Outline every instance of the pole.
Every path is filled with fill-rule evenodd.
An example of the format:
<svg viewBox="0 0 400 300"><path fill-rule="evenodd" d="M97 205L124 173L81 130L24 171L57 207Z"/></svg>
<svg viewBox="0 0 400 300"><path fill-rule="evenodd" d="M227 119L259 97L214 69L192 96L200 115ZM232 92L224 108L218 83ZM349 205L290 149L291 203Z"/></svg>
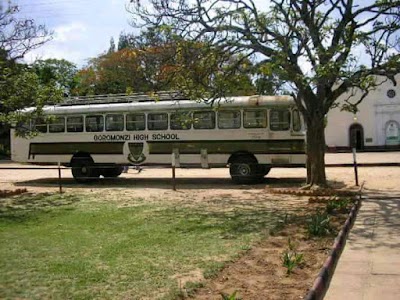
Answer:
<svg viewBox="0 0 400 300"><path fill-rule="evenodd" d="M176 183L175 170L176 162L175 157L175 153L172 153L171 159L172 169L172 179L173 191L176 191Z"/></svg>
<svg viewBox="0 0 400 300"><path fill-rule="evenodd" d="M354 168L355 176L355 180L356 186L359 186L358 177L358 171L356 157L356 148L354 147L352 148L353 154L353 160Z"/></svg>
<svg viewBox="0 0 400 300"><path fill-rule="evenodd" d="M59 193L61 194L63 193L62 189L61 174L60 162L58 162L58 177L59 189Z"/></svg>

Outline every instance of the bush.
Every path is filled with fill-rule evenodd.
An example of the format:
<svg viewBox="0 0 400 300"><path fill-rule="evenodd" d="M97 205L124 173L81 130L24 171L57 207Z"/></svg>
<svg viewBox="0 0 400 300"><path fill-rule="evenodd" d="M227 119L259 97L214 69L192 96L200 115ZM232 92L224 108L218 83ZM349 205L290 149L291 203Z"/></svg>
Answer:
<svg viewBox="0 0 400 300"><path fill-rule="evenodd" d="M326 210L328 214L332 214L338 212L347 212L348 210L348 208L351 202L351 200L347 198L342 198L338 199L332 199L328 201L326 208Z"/></svg>
<svg viewBox="0 0 400 300"><path fill-rule="evenodd" d="M291 242L291 240L289 237L288 242L288 249L284 251L281 258L282 260L283 265L287 270L287 275L291 274L294 268L298 267L303 261L303 254L299 253L297 253L295 244Z"/></svg>
<svg viewBox="0 0 400 300"><path fill-rule="evenodd" d="M331 233L330 219L329 215L325 212L323 212L317 211L317 213L311 216L311 217L308 223L307 230L309 235L314 236L323 236L327 235Z"/></svg>

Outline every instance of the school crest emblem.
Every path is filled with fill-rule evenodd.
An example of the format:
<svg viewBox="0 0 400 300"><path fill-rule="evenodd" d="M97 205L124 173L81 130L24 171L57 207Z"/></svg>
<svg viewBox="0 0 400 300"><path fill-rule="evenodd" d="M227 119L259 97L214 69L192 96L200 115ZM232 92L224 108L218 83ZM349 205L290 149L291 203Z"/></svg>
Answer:
<svg viewBox="0 0 400 300"><path fill-rule="evenodd" d="M130 153L128 156L128 159L131 163L136 164L142 163L142 162L146 160L146 156L143 153L144 143L128 143L128 145Z"/></svg>

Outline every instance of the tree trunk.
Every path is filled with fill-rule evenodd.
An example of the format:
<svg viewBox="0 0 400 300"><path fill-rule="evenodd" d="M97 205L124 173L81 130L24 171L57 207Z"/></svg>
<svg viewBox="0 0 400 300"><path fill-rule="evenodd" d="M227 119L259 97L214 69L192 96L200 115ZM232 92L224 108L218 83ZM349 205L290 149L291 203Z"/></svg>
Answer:
<svg viewBox="0 0 400 300"><path fill-rule="evenodd" d="M327 185L325 170L325 162L324 158L325 154L325 149L324 116L315 116L307 121L307 145L306 149L307 159L307 182L308 186L313 186L326 187Z"/></svg>

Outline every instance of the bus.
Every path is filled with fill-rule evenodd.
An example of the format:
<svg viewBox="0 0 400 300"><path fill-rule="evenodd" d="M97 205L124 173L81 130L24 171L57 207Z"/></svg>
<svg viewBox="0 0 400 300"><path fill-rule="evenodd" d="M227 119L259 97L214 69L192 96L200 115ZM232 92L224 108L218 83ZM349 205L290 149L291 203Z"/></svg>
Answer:
<svg viewBox="0 0 400 300"><path fill-rule="evenodd" d="M17 136L13 128L11 134L12 161L36 164L60 164L71 168L74 179L79 182L87 182L101 177L118 177L125 166L169 166L173 164L179 168L199 168L228 167L232 180L238 183L251 183L259 181L274 167L304 167L306 159L304 123L292 97L288 96L242 96L216 100L212 106L204 102L162 95L155 96L137 95L109 95L103 96L79 97L67 100L60 104L44 107L44 115L52 115L47 122L40 119L31 121L27 125L39 133L31 139Z"/></svg>

